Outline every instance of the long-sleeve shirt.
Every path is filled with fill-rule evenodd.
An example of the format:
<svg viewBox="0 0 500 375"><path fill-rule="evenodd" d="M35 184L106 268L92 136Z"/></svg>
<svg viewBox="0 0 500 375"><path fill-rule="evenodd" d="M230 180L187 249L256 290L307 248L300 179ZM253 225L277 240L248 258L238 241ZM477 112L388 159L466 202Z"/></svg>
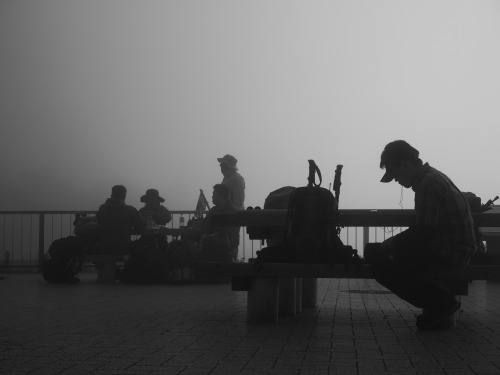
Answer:
<svg viewBox="0 0 500 375"><path fill-rule="evenodd" d="M243 177L236 171L235 171L229 175L224 177L222 183L223 184L229 187L230 191L230 200L234 207L238 210L245 210L244 204L245 196L245 181Z"/></svg>
<svg viewBox="0 0 500 375"><path fill-rule="evenodd" d="M473 219L467 199L447 176L441 172L431 167L426 163L417 177L412 188L415 193L415 204L416 220L414 225L396 237L397 242L403 240L415 243L420 243L442 258L447 264L454 265L467 264L477 248Z"/></svg>
<svg viewBox="0 0 500 375"><path fill-rule="evenodd" d="M152 219L157 225L165 225L171 221L171 214L169 210L165 206L161 205L156 206L146 205L139 209L139 212L146 220L149 215Z"/></svg>
<svg viewBox="0 0 500 375"><path fill-rule="evenodd" d="M98 221L101 228L101 237L98 246L103 252L115 254L124 254L129 253L131 241L131 235L140 233L146 228L146 221L142 218L137 209L131 206L127 205L123 202L109 197L105 203L101 205L96 215Z"/></svg>

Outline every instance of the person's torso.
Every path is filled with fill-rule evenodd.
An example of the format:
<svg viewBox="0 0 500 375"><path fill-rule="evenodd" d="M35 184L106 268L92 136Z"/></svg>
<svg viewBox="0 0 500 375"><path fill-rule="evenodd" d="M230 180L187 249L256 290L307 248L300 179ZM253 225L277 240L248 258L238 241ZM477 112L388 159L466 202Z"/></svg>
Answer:
<svg viewBox="0 0 500 375"><path fill-rule="evenodd" d="M474 226L469 205L465 197L449 178L441 172L427 165L426 171L422 178L415 188L415 200L416 224L435 228L432 248L453 264L459 262L456 258L472 256L476 249L476 242Z"/></svg>
<svg viewBox="0 0 500 375"><path fill-rule="evenodd" d="M231 174L223 177L222 184L223 184L229 187L230 191L230 199L232 203L235 208L240 210L244 209L245 191L245 181L243 177L236 171Z"/></svg>

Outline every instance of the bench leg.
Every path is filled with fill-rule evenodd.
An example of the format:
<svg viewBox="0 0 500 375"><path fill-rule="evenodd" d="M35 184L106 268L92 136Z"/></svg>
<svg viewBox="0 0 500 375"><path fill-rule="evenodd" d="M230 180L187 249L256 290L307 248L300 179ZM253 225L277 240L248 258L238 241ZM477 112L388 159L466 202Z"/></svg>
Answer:
<svg viewBox="0 0 500 375"><path fill-rule="evenodd" d="M455 328L457 327L457 323L460 317L461 312L461 308L460 307L451 317L451 325ZM457 301L461 303L461 297L460 295L455 297Z"/></svg>
<svg viewBox="0 0 500 375"><path fill-rule="evenodd" d="M278 308L279 282L278 278L264 278L256 277L251 279L248 292L247 303L247 317L248 321L253 323L258 322L278 322Z"/></svg>
<svg viewBox="0 0 500 375"><path fill-rule="evenodd" d="M315 308L317 305L317 278L302 278L302 306L305 308Z"/></svg>
<svg viewBox="0 0 500 375"><path fill-rule="evenodd" d="M297 314L302 312L302 278L295 278L295 282L296 286L295 290L296 292L296 312Z"/></svg>
<svg viewBox="0 0 500 375"><path fill-rule="evenodd" d="M116 264L113 262L104 262L100 264L99 264L97 268L97 281L100 283L114 283L116 280Z"/></svg>
<svg viewBox="0 0 500 375"><path fill-rule="evenodd" d="M279 278L279 316L292 316L296 314L296 283L295 278Z"/></svg>

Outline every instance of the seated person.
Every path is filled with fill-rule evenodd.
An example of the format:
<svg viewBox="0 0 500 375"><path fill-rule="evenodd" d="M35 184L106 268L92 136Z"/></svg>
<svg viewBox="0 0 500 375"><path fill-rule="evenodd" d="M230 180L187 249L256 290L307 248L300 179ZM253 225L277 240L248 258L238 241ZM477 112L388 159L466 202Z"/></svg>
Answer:
<svg viewBox="0 0 500 375"><path fill-rule="evenodd" d="M406 230L382 242L372 257L372 272L378 282L412 305L424 309L424 314L417 317L416 324L418 329L428 329L439 328L460 306L449 287L434 280L428 280L425 276L426 271L434 267L467 265L476 250L476 241L472 216L467 199L447 176L419 159L419 151L403 140L398 140L387 144L381 155L380 167L386 170L381 182L395 181L405 188L411 188L415 193L415 222Z"/></svg>
<svg viewBox="0 0 500 375"><path fill-rule="evenodd" d="M165 202L165 199L160 196L158 190L154 189L148 189L145 194L140 198L141 202L145 203L144 207L140 208L139 211L143 218L147 219L150 217L154 224L159 225L165 225L171 221L171 215L169 211L165 206L161 205L161 203Z"/></svg>
<svg viewBox="0 0 500 375"><path fill-rule="evenodd" d="M214 205L209 211L203 223L202 227L203 235L201 239L201 248L199 254L198 259L202 261L225 261L229 262L233 261L232 250L236 242L234 234L230 227L224 227L212 226L210 222L210 217L215 213L221 213L225 212L232 213L237 211L230 201L230 190L226 185L220 184L215 184L213 190L212 201Z"/></svg>
<svg viewBox="0 0 500 375"><path fill-rule="evenodd" d="M112 188L111 197L107 199L105 203L101 205L96 215L98 221L101 228L100 240L97 247L99 253L110 254L130 254L131 238L131 234L139 234L146 228L146 221L142 218L137 209L125 203L126 195L127 192L125 187L121 185L117 185Z"/></svg>
<svg viewBox="0 0 500 375"><path fill-rule="evenodd" d="M90 254L96 252L96 247L99 241L101 234L101 229L98 221L96 215L89 216L85 213L77 213L75 219L73 223L74 227L74 233L76 237L80 239L83 244L84 248L84 252Z"/></svg>
<svg viewBox="0 0 500 375"><path fill-rule="evenodd" d="M165 251L168 244L166 235L162 234L161 228L159 229L152 227L158 225L163 226L170 222L172 218L168 209L160 203L165 202L165 199L160 196L158 190L154 189L148 189L145 194L140 199L145 205L139 209L139 212L143 218L147 221L147 228L141 237L141 240L144 246L152 245L158 250Z"/></svg>

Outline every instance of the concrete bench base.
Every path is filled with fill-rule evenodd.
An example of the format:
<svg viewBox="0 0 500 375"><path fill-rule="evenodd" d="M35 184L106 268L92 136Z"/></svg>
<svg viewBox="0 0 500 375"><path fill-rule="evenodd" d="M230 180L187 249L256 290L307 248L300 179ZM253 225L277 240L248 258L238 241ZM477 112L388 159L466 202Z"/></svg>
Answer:
<svg viewBox="0 0 500 375"><path fill-rule="evenodd" d="M353 265L347 268L343 265L335 264L328 264L268 263L256 266L250 263L200 263L195 266L195 274L207 276L230 276L232 280L232 290L248 291L247 306L247 318L249 322L277 322L280 316L294 315L301 312L303 308L314 308L317 304L317 278L372 278L369 264ZM465 266L456 268L452 267L444 267L429 272L428 277L446 284L457 297L468 294L468 285L471 280L498 280L500 273L500 266ZM454 326L459 317L459 312L451 319Z"/></svg>
<svg viewBox="0 0 500 375"><path fill-rule="evenodd" d="M123 255L94 254L88 254L84 256L84 262L95 263L97 270L97 283L116 283L116 268L118 263L123 261Z"/></svg>

